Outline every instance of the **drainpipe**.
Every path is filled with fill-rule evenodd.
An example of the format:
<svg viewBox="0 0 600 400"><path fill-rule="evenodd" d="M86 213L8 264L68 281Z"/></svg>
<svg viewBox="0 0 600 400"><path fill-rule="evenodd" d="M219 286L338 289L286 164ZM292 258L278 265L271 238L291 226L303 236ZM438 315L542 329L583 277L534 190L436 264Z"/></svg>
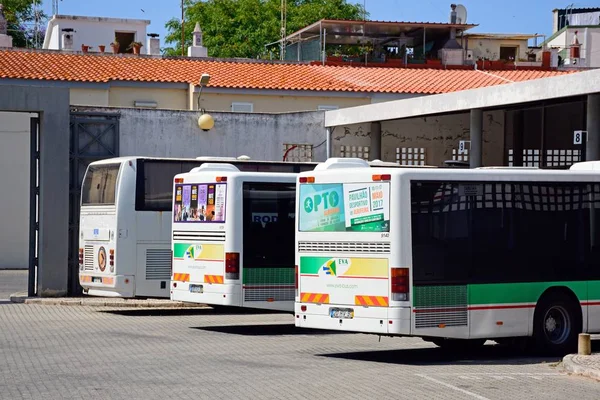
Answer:
<svg viewBox="0 0 600 400"><path fill-rule="evenodd" d="M332 138L332 132L333 132L332 128L328 127L326 129L326 159L330 158L332 154L332 142L331 144Z"/></svg>

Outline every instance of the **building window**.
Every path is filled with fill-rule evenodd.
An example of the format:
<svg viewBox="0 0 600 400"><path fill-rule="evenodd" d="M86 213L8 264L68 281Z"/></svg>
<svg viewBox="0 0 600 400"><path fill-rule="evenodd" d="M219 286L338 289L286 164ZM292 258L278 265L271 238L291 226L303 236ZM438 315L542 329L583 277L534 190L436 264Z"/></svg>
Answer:
<svg viewBox="0 0 600 400"><path fill-rule="evenodd" d="M512 47L500 47L500 60L512 61L516 61L518 59L517 55L518 47L514 46L510 46Z"/></svg>
<svg viewBox="0 0 600 400"><path fill-rule="evenodd" d="M339 109L339 106L333 105L319 105L317 109L319 111L326 111L335 110Z"/></svg>
<svg viewBox="0 0 600 400"><path fill-rule="evenodd" d="M135 41L135 32L121 32L115 31L115 37L119 44L119 53L133 53L133 49L129 48L131 44Z"/></svg>
<svg viewBox="0 0 600 400"><path fill-rule="evenodd" d="M248 113L252 113L253 111L253 103L245 102L232 102L231 109L232 112Z"/></svg>

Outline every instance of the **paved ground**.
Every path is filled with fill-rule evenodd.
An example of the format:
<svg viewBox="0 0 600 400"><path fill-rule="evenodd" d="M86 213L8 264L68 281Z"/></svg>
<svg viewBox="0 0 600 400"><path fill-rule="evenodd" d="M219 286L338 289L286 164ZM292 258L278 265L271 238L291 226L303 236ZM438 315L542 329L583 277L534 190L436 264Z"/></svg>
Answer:
<svg viewBox="0 0 600 400"><path fill-rule="evenodd" d="M18 292L27 291L28 274L28 270L6 270L0 269L0 301L7 300L12 293Z"/></svg>
<svg viewBox="0 0 600 400"><path fill-rule="evenodd" d="M296 330L291 323L293 316L284 314L218 313L212 310L115 310L110 312L98 308L0 303L0 399L41 398L47 399L72 398L101 399L115 398L140 399L192 398L229 399L241 398L264 399L367 399L371 398L418 399L598 399L600 384L591 379L568 376L555 366L558 359L529 358L492 345L487 345L477 357L452 358L419 339L399 338L382 338L380 343L376 336Z"/></svg>

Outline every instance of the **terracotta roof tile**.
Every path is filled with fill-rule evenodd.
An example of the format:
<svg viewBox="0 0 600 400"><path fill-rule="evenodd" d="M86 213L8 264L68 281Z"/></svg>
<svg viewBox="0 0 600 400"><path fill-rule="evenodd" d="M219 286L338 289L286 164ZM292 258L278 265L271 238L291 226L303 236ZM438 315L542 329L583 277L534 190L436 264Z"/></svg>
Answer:
<svg viewBox="0 0 600 400"><path fill-rule="evenodd" d="M555 76L567 73L563 71L535 71L525 70L501 71L451 70L435 69L347 67L239 61L158 58L84 54L68 54L59 52L41 51L0 50L0 78L72 81L83 82L135 81L148 82L197 83L204 72L211 75L210 87L227 88L359 92L434 94L463 90Z"/></svg>

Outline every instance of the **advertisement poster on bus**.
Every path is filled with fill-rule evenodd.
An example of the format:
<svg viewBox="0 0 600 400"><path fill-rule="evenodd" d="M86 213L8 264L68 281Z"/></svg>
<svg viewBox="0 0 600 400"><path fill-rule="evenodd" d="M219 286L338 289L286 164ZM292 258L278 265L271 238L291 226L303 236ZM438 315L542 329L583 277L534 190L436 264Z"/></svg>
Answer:
<svg viewBox="0 0 600 400"><path fill-rule="evenodd" d="M225 223L225 217L226 184L215 183L217 184L190 184L176 185L175 190L174 218L174 222L204 222Z"/></svg>
<svg viewBox="0 0 600 400"><path fill-rule="evenodd" d="M300 231L322 232L333 231L344 231L344 211L342 199L343 195L343 186L340 184L306 184L300 186L300 216L299 227Z"/></svg>
<svg viewBox="0 0 600 400"><path fill-rule="evenodd" d="M300 186L299 230L305 232L389 232L389 182L381 183L340 184L304 184Z"/></svg>
<svg viewBox="0 0 600 400"><path fill-rule="evenodd" d="M378 183L358 184L344 184L345 216L345 225L347 230L354 231L389 232L389 183L383 182Z"/></svg>

